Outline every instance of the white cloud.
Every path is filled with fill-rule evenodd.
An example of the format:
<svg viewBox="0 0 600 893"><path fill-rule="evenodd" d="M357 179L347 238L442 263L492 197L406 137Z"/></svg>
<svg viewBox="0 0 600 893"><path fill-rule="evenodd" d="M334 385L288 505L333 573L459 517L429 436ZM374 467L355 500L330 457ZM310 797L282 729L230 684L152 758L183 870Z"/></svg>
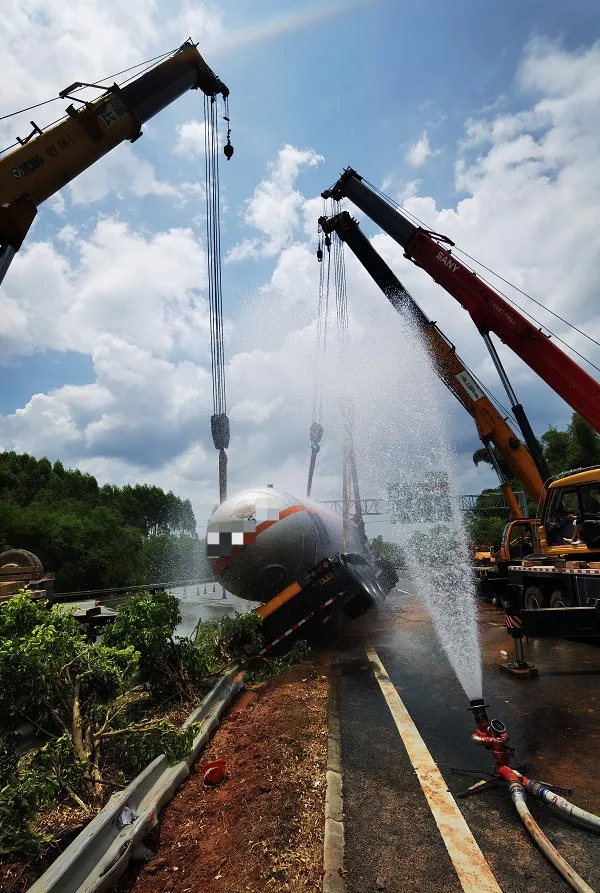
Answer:
<svg viewBox="0 0 600 893"><path fill-rule="evenodd" d="M411 146L406 156L407 162L412 166L418 167L424 164L428 157L438 154L440 150L432 150L430 145L428 136L425 130L420 138Z"/></svg>
<svg viewBox="0 0 600 893"><path fill-rule="evenodd" d="M302 167L316 167L324 158L311 149L300 150L288 144L279 151L277 161L269 165L269 176L256 187L253 197L248 201L244 219L246 223L259 230L263 235L260 245L248 240L232 249L225 259L229 262L234 262L261 254L265 256L276 256L291 239L299 226L305 200L301 193L294 188L295 181Z"/></svg>
<svg viewBox="0 0 600 893"><path fill-rule="evenodd" d="M207 130L207 125L205 121L195 120L190 120L185 122L177 127L177 142L173 151L177 154L181 155L191 160L205 156L205 141ZM219 138L219 147L222 143L222 136L220 133ZM208 131L210 136L213 131Z"/></svg>
<svg viewBox="0 0 600 893"><path fill-rule="evenodd" d="M209 343L208 308L201 291L206 285L206 257L203 247L190 229L174 229L153 235L138 233L125 223L112 219L99 220L89 239L77 238L71 228L66 231L71 260L49 242L27 242L15 259L0 294L0 340L3 358L44 349L92 353L100 335L109 333L126 338L159 356L167 356L176 349L194 357L206 357ZM64 242L65 228L60 231Z"/></svg>
<svg viewBox="0 0 600 893"><path fill-rule="evenodd" d="M216 494L216 454L207 429L211 406L207 361L199 353L209 340L203 298L205 258L193 232L181 228L151 235L114 220L103 220L85 238L64 227L60 250L50 241L30 241L18 255L1 294L5 344L14 354L46 348L80 350L94 357L95 383L34 396L25 407L0 420L1 443L39 455L48 451L116 483L147 480L192 498L200 522L211 510ZM600 46L573 54L539 42L528 49L519 72L520 110L515 115L493 108L467 124L457 155L455 186L463 196L453 207L440 208L431 196L417 194L417 182L402 183L408 208L432 227L590 333L600 338L597 209L600 204L600 118ZM274 266L268 280L236 315L227 352L227 387L232 430L229 470L231 490L255 482L280 484L301 495L306 482L312 400L315 321L319 268L313 253L319 198L303 195L295 183L301 170L321 162L314 149L283 148L244 209L248 231L229 257L272 257ZM434 404L421 396L405 364L412 355L394 311L350 253L346 252L353 367L349 375L357 396L359 458L366 496L375 477L374 460L392 456L399 474L414 445L407 405L425 425ZM501 398L495 374L476 329L462 309L422 271L405 259L401 247L379 234L372 241L428 313L455 344L460 355ZM337 383L341 376L331 354L325 373L327 399L323 448L319 456L314 492L317 497L340 495L340 463ZM469 455L476 444L473 423L440 383L434 390L459 460L459 488L470 493L493 481L486 470L473 468ZM507 348L499 347L510 377L537 430L566 421L570 412ZM334 347L337 335L332 321L329 344ZM592 353L580 335L576 346ZM554 329L566 336L565 326L552 322Z"/></svg>
<svg viewBox="0 0 600 893"><path fill-rule="evenodd" d="M9 0L4 5L0 28L3 50L3 75L11 85L10 91L4 91L0 103L2 113L46 99L77 80L90 82L140 62L152 55L149 50L161 40L155 0L130 0L125 5L117 0L109 0L101 5L89 0L32 0L25 3ZM43 122L59 112L66 104L60 101L56 105L37 112ZM24 120L16 124L14 118L10 123L10 133L15 134L24 124ZM35 52L23 53L23 46L35 47Z"/></svg>
<svg viewBox="0 0 600 893"><path fill-rule="evenodd" d="M88 0L5 0L0 21L3 77L11 86L0 95L0 115L47 100L75 81L93 83L103 77L110 86L116 73L134 66L141 66L116 79L121 81L142 72L146 60L164 52L166 33L172 49L183 36L192 33L199 39L214 38L221 32L221 12L204 4L178 0L170 4L153 0L108 0L101 4ZM84 204L106 196L113 188L141 196L152 194L174 197L178 194L174 186L156 180L152 165L140 159L140 143L132 150L128 145L115 150L72 183L69 190L73 201ZM32 131L29 122L31 116L43 128L63 114L70 100L57 99L54 103L0 122L2 144L8 145ZM64 197L56 194L48 204L58 215L64 211ZM98 88L78 92L78 98L88 100L98 98Z"/></svg>
<svg viewBox="0 0 600 893"><path fill-rule="evenodd" d="M103 199L111 193L122 199L126 192L138 198L152 195L179 200L182 196L181 190L168 183L156 180L154 166L139 156L130 144L123 143L99 160L70 183L68 187L68 193L72 203L86 205Z"/></svg>

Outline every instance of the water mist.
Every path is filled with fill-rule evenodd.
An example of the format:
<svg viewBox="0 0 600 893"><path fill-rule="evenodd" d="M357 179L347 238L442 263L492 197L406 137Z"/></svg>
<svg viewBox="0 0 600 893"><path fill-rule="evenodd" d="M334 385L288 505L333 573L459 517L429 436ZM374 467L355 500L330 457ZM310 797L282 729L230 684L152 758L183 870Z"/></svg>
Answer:
<svg viewBox="0 0 600 893"><path fill-rule="evenodd" d="M481 662L476 607L475 582L470 562L469 547L457 498L455 463L449 430L457 422L449 420L452 397L438 378L418 330L411 322L396 316L392 335L389 329L378 339L376 352L371 350L360 358L360 374L355 376L356 427L360 475L370 480L370 486L384 496L389 485L397 485L399 520L387 535L402 549L414 591L428 610L440 643L469 699L480 698L482 693Z"/></svg>

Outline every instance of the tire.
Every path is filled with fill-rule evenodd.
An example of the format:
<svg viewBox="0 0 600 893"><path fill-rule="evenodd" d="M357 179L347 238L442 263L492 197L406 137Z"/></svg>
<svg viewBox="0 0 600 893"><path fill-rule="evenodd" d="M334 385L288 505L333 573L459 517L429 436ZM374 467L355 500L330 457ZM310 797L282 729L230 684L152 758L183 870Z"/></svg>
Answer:
<svg viewBox="0 0 600 893"><path fill-rule="evenodd" d="M13 567L18 568L34 567L39 571L40 575L44 575L44 569L41 560L33 553L27 550L19 549L12 549L0 553L0 568L9 568Z"/></svg>
<svg viewBox="0 0 600 893"><path fill-rule="evenodd" d="M551 593L550 600L550 607L553 608L573 607L573 601L572 596L562 589L558 588Z"/></svg>
<svg viewBox="0 0 600 893"><path fill-rule="evenodd" d="M538 587L530 586L525 590L524 599L524 605L526 610L532 610L546 608L548 607L548 601L547 597Z"/></svg>

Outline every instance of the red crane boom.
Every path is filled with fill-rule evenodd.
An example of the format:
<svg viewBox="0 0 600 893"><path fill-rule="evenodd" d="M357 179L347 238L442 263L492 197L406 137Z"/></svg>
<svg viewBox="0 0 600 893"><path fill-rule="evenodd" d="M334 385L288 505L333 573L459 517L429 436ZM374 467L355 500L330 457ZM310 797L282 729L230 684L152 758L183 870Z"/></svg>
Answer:
<svg viewBox="0 0 600 893"><path fill-rule="evenodd" d="M404 248L406 257L425 270L467 310L482 335L493 332L506 344L560 396L596 430L600 433L600 384L567 355L547 336L532 324L492 288L452 254L451 249L454 243L446 237L414 225L411 221L368 186L354 170L348 167L332 188L323 193L323 197L338 200L347 197Z"/></svg>

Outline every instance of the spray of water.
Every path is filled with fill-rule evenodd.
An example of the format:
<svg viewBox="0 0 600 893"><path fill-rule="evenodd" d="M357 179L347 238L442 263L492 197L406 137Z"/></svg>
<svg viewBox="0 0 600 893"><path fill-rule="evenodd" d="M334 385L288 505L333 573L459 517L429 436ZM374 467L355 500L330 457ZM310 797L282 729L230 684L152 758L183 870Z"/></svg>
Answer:
<svg viewBox="0 0 600 893"><path fill-rule="evenodd" d="M351 273L353 285L348 291L351 342L347 368L336 367L334 338L321 373L325 381L324 437L316 468L313 496L317 499L339 498L344 428L339 407L345 393L351 393L354 405L354 437L362 496L386 498L388 485L447 479L448 494L432 492L411 501L409 520L388 528L369 528L369 537L381 532L398 543L405 555L415 591L428 608L440 642L469 698L481 697L481 673L473 578L458 503L451 431L456 431L457 421L454 399L437 377L420 336L371 285L365 290ZM317 288L316 263L314 277L298 251L289 253L294 275L286 279L279 276L248 304L233 353L240 351L228 374L236 436L232 443L230 462L230 489L247 485L247 467L262 471L264 481L271 480L290 492L304 494L309 454L308 430L311 416L315 336L314 299ZM260 392L248 401L249 382L260 384ZM243 457L236 461L235 443L243 444ZM348 268L357 265L348 257Z"/></svg>
<svg viewBox="0 0 600 893"><path fill-rule="evenodd" d="M482 681L474 579L470 563L468 543L457 498L457 478L452 443L449 403L452 399L437 377L426 347L412 321L396 318L393 341L382 341L370 359L365 354L354 388L357 405L357 433L359 438L360 466L364 476L381 495L393 495L392 508L397 521L387 534L402 549L414 590L428 610L440 643L469 699L481 697ZM361 411L370 421L361 428L359 421ZM370 361L372 369L365 371Z"/></svg>

